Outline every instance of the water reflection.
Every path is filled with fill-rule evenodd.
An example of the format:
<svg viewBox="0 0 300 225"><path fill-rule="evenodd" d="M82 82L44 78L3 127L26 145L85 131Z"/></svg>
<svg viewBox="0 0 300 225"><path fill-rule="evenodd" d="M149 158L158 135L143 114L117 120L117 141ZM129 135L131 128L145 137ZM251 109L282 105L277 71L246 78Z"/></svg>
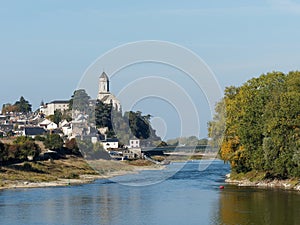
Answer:
<svg viewBox="0 0 300 225"><path fill-rule="evenodd" d="M246 224L283 225L281 224L290 225L294 225L299 224L300 218L300 194L292 191L274 190L269 190L253 188L227 186L224 190L220 192L219 209L219 219L218 217L219 224Z"/></svg>

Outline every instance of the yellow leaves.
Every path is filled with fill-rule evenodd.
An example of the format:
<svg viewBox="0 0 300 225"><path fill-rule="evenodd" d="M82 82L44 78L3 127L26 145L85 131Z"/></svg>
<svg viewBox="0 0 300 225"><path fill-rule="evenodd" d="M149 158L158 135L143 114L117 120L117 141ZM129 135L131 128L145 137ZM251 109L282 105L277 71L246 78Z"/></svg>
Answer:
<svg viewBox="0 0 300 225"><path fill-rule="evenodd" d="M220 150L221 156L221 157L223 160L230 161L234 159L235 155L234 153L242 148L242 146L240 146L240 141L238 137L239 136L235 136L231 139L229 139L225 141L224 140L221 146L221 152Z"/></svg>

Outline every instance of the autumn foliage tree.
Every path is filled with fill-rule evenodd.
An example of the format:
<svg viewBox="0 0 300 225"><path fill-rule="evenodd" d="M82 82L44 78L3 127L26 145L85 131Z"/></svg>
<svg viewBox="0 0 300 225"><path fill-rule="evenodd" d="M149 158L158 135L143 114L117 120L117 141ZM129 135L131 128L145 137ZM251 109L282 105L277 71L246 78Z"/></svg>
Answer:
<svg viewBox="0 0 300 225"><path fill-rule="evenodd" d="M279 72L274 72L261 75L260 77L251 79L239 87L230 87L226 88L224 98L216 105L216 114L214 118L209 124L209 133L213 143L219 144L220 148L220 156L226 161L231 162L232 170L236 172L261 171L268 172L271 176L281 178L296 177L300 177L300 159L299 155L300 139L300 72L297 71L286 74Z"/></svg>

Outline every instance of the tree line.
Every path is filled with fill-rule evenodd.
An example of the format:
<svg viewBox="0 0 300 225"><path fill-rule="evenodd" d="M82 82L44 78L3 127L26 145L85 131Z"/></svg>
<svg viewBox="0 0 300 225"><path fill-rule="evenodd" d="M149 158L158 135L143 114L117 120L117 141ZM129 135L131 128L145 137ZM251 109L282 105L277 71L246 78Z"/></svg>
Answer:
<svg viewBox="0 0 300 225"><path fill-rule="evenodd" d="M170 146L193 146L202 145L206 145L208 144L208 140L206 138L198 139L198 137L194 136L190 136L188 137L181 137L173 139L168 140L167 143Z"/></svg>
<svg viewBox="0 0 300 225"><path fill-rule="evenodd" d="M75 139L67 140L64 142L62 138L57 134L48 134L45 136L37 136L33 138L25 136L20 136L16 138L13 142L9 144L0 142L0 166L15 163L27 161L31 158L33 160L39 160L41 149L37 142L38 140L44 143L45 148L56 151L57 154L62 156L67 154L72 155L82 156Z"/></svg>
<svg viewBox="0 0 300 225"><path fill-rule="evenodd" d="M261 75L260 77L251 79L239 87L230 86L225 89L225 97L217 104L215 109L216 113L212 121L209 122L208 127L209 135L212 139L212 144L220 146L220 155L223 160L230 162L232 170L237 173L243 173L251 171L258 171L265 172L269 177L285 179L284 178L300 177L300 71L294 71L286 74L281 72L273 72Z"/></svg>

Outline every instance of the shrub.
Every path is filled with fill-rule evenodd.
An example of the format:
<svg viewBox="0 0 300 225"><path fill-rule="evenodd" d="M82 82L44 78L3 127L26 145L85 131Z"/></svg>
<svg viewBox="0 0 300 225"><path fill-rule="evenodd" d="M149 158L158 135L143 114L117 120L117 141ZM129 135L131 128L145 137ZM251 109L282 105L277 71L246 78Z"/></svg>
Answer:
<svg viewBox="0 0 300 225"><path fill-rule="evenodd" d="M61 137L57 134L48 134L45 139L44 142L45 147L49 149L60 149L62 148L64 143Z"/></svg>

